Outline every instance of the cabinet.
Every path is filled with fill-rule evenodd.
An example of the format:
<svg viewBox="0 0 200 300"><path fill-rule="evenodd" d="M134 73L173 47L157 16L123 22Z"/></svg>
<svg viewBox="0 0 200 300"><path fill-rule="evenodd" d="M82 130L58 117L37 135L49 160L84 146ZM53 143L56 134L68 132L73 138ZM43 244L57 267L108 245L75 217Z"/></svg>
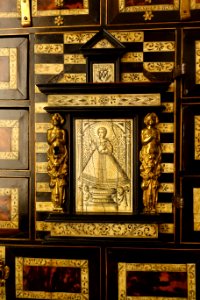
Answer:
<svg viewBox="0 0 200 300"><path fill-rule="evenodd" d="M199 299L199 255L200 251L199 236L199 129L200 101L199 78L199 1L189 0L144 1L110 0L24 1L15 0L0 4L0 205L0 294L3 300L26 299L90 299L109 300L116 299L127 300L136 297L165 297L191 299ZM142 133L146 128L146 116L153 113L155 118L150 128L155 132L153 148L143 147ZM53 120L58 113L63 119L57 128L62 134L62 149L56 145L52 148L47 133L56 126ZM146 158L144 153L151 154L159 158L153 173L154 179L145 178L142 161ZM57 174L50 162L54 158L64 158L63 171ZM155 192L156 206L145 206L151 194L150 181ZM166 283L168 292L159 285L160 279ZM57 204L56 187L62 196ZM170 286L176 280L176 289L170 292ZM109 155L102 155L103 144ZM155 285L148 283L153 276ZM141 284L146 287L146 293L140 288Z"/></svg>

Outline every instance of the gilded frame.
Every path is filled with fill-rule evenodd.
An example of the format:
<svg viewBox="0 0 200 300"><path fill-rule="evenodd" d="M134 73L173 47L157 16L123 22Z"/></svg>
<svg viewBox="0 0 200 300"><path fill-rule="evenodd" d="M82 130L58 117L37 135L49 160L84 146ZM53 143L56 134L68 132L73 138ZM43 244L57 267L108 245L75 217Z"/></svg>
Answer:
<svg viewBox="0 0 200 300"><path fill-rule="evenodd" d="M179 0L175 0L173 1L169 0L161 1L165 3L160 4L158 0L148 2L139 0L137 1L133 1L129 3L125 0L118 0L117 3L113 0L107 0L107 5L108 9L107 16L107 24L113 24L120 23L120 24L140 22L149 22L153 21L154 22L165 21L169 20L170 15L170 19L179 20Z"/></svg>
<svg viewBox="0 0 200 300"><path fill-rule="evenodd" d="M55 4L55 1L49 0L43 4L37 0L32 0L32 9L33 25L36 26L40 25L41 26L60 26L83 25L87 24L100 25L100 1L98 0L97 1L87 0L73 1L73 5L68 3L68 1L58 2L58 4Z"/></svg>
<svg viewBox="0 0 200 300"><path fill-rule="evenodd" d="M158 249L149 248L147 252L145 248L120 248L107 248L107 299L110 300L114 298L120 300L133 300L175 299L183 299L187 300L198 299L199 295L199 289L196 277L199 272L199 251L189 250L181 251L177 249L156 248ZM170 286L174 284L174 289Z"/></svg>
<svg viewBox="0 0 200 300"><path fill-rule="evenodd" d="M33 299L37 298L42 299L49 299L49 297L58 300L62 298L67 299L72 299L72 297L80 297L80 299L89 298L89 275L88 260L72 259L60 259L56 258L52 259L46 258L42 258L16 257L15 259L16 275L15 273L16 294L16 298L29 298ZM59 275L66 276L73 272L74 278L71 275L71 280L74 280L74 283L72 287L68 287L68 290L64 292L64 277L63 279L63 283L60 287L61 291L57 291L57 287L52 284L48 281L47 291L45 288L45 284L48 278L45 273L47 269L51 274L55 275L55 267ZM42 281L44 276L44 285L43 290L37 290L38 283L38 276L40 276L40 281ZM31 286L35 288L36 290L31 290ZM75 279L79 276L79 281ZM35 276L31 274L35 272ZM48 289L53 291L49 292Z"/></svg>
<svg viewBox="0 0 200 300"><path fill-rule="evenodd" d="M159 280L166 280L165 283L171 285L166 281L170 278L170 274L173 273L173 276L178 283L173 289L179 288L179 283L184 286L186 285L188 286L187 297L188 300L191 299L191 295L193 295L196 288L195 275L195 264L173 264L151 263L124 263L118 262L118 298L120 298L120 295L125 295L124 299L129 300L141 299L144 297L148 300L152 299L153 300L158 298L158 293L153 293L154 288L159 290ZM146 277L146 286L149 290L149 296L146 291L142 295L142 290L138 284L131 280L134 275L137 279L135 280L141 280L141 277ZM153 280L155 285L151 287L147 285L148 280ZM163 296L165 293L162 294L161 289L159 296L163 299L168 299L168 297ZM186 277L187 281L180 282L181 277ZM178 296L171 296L170 299L172 300L176 300ZM185 291L183 288L181 295L185 293ZM137 295L141 293L141 297ZM158 282L155 282L157 278ZM133 284L133 286L130 285Z"/></svg>

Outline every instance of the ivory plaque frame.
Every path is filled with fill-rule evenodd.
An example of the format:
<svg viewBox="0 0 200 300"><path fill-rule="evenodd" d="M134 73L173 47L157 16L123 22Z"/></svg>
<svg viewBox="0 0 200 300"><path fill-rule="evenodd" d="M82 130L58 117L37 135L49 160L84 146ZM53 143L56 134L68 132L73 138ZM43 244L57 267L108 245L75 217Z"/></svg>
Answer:
<svg viewBox="0 0 200 300"><path fill-rule="evenodd" d="M76 211L84 213L90 212L95 213L133 213L132 197L133 181L133 162L132 158L133 148L133 119L78 119L75 121L76 143Z"/></svg>

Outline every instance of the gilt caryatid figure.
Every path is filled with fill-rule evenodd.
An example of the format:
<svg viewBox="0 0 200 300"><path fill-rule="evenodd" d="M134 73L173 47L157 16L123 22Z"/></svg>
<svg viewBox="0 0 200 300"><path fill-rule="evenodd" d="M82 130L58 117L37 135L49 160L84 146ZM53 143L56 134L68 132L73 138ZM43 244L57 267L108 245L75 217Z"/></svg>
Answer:
<svg viewBox="0 0 200 300"><path fill-rule="evenodd" d="M53 209L56 211L63 211L63 204L65 200L65 191L67 182L66 178L68 171L67 163L68 157L68 152L66 146L66 132L62 127L64 120L59 113L55 113L52 117L51 121L53 126L47 131L47 139L49 147L47 154L48 160L48 165L47 170L50 177L51 200L53 205Z"/></svg>
<svg viewBox="0 0 200 300"><path fill-rule="evenodd" d="M141 186L143 191L143 212L147 214L156 214L157 212L158 193L159 183L158 179L162 173L161 158L160 130L156 127L159 122L157 115L154 113L149 113L144 117L144 122L146 126L141 132L141 139L142 147L140 153L140 159L141 163L140 168L140 175L142 178L142 182Z"/></svg>

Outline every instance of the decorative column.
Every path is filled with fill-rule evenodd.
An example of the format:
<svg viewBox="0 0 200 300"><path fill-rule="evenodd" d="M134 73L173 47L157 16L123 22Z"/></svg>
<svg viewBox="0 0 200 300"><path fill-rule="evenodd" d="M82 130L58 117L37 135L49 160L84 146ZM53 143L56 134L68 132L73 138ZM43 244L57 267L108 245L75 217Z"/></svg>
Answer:
<svg viewBox="0 0 200 300"><path fill-rule="evenodd" d="M140 169L140 175L142 178L142 182L141 187L143 191L143 212L147 214L157 214L157 208L158 192L159 184L158 179L162 173L161 158L160 132L156 127L159 122L157 115L154 113L149 113L144 117L144 122L146 126L141 132L141 138L142 148L140 152L140 160L141 164Z"/></svg>
<svg viewBox="0 0 200 300"><path fill-rule="evenodd" d="M51 121L53 126L47 131L47 139L49 147L47 154L48 158L48 163L47 170L50 177L51 199L53 206L54 211L63 211L63 205L65 201L65 191L67 183L66 178L68 171L67 161L68 159L68 153L66 145L66 132L62 127L64 120L59 113L55 113L52 117Z"/></svg>

